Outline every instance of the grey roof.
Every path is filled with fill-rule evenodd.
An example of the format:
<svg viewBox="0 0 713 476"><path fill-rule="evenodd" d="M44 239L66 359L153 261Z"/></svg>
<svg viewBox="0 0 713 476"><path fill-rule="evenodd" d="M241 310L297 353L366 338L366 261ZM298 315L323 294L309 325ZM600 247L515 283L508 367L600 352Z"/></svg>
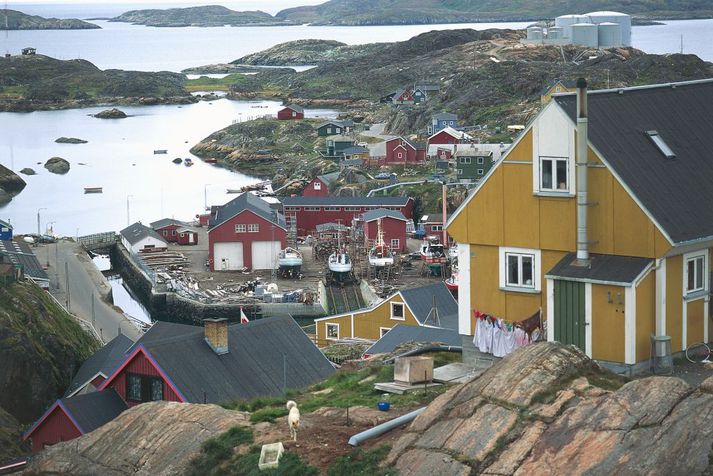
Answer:
<svg viewBox="0 0 713 476"><path fill-rule="evenodd" d="M102 373L105 377L109 377L116 368L120 365L127 350L133 345L133 341L123 334L119 334L97 351L84 362L70 383L65 394L66 397L84 386L99 373Z"/></svg>
<svg viewBox="0 0 713 476"><path fill-rule="evenodd" d="M348 147L341 152L345 155L351 155L363 153L368 153L369 149L365 147L359 146L355 146L351 147Z"/></svg>
<svg viewBox="0 0 713 476"><path fill-rule="evenodd" d="M339 178L340 172L336 171L338 172L334 172L318 176L319 179L328 186L329 186Z"/></svg>
<svg viewBox="0 0 713 476"><path fill-rule="evenodd" d="M341 120L343 121L335 120L331 120L323 122L316 126L316 129L319 129L323 127L328 125L332 125L344 128L349 127L353 127L354 123L352 120Z"/></svg>
<svg viewBox="0 0 713 476"><path fill-rule="evenodd" d="M159 321L136 343L145 347L188 401L194 403L220 403L263 396L276 396L284 394L283 378L287 376L286 389L303 388L326 378L334 372L333 366L291 317L272 317L229 326L228 335L229 352L221 355L215 354L204 340L204 328Z"/></svg>
<svg viewBox="0 0 713 476"><path fill-rule="evenodd" d="M430 214L424 214L421 219L422 224L423 223L429 223L442 224L443 220L443 216L442 213L432 213Z"/></svg>
<svg viewBox="0 0 713 476"><path fill-rule="evenodd" d="M394 210L379 208L380 209L369 210L363 214L363 218L365 222L376 220L380 218L389 217L394 218L400 220L407 221L406 217L398 210Z"/></svg>
<svg viewBox="0 0 713 476"><path fill-rule="evenodd" d="M0 227L10 228L12 231L13 227L10 223L0 219Z"/></svg>
<svg viewBox="0 0 713 476"><path fill-rule="evenodd" d="M562 278L573 281L589 281L631 284L653 261L648 258L594 254L590 254L590 266L575 266L576 258L576 253L569 253L558 262L545 276L555 278Z"/></svg>
<svg viewBox="0 0 713 476"><path fill-rule="evenodd" d="M31 278L44 281L49 281L48 275L27 243L26 242L9 241L0 241L0 255L4 255L13 265L22 267L25 275Z"/></svg>
<svg viewBox="0 0 713 476"><path fill-rule="evenodd" d="M478 147L478 144L459 144L455 152L454 157L493 157L493 151L489 151Z"/></svg>
<svg viewBox="0 0 713 476"><path fill-rule="evenodd" d="M166 241L155 231L151 228L144 225L140 222L137 222L120 231L120 234L132 245L147 237L151 237L166 243Z"/></svg>
<svg viewBox="0 0 713 476"><path fill-rule="evenodd" d="M431 84L419 84L421 85L416 85L416 89L420 89L425 92L432 91L440 91L441 87L439 85Z"/></svg>
<svg viewBox="0 0 713 476"><path fill-rule="evenodd" d="M428 317L433 307L435 296L435 305L438 310L440 322L438 327L455 330L458 330L458 303L442 281L424 286L400 291L401 295L408 306L414 314L419 323L434 326L437 324Z"/></svg>
<svg viewBox="0 0 713 476"><path fill-rule="evenodd" d="M210 221L210 225L211 229L223 223L243 211L248 210L265 219L283 228L286 226L284 219L278 212L271 207L269 203L261 199L254 194L247 192L238 196L217 209L215 215Z"/></svg>
<svg viewBox="0 0 713 476"><path fill-rule="evenodd" d="M589 110L589 141L601 154L603 158L675 243L713 236L713 161L713 122L711 118L713 99L713 79L699 82L679 83L673 87L669 85L624 89L620 95L617 91L590 92L588 96ZM569 94L553 98L576 123L576 94ZM671 147L676 155L674 159L666 158L645 132L656 130L662 139Z"/></svg>
<svg viewBox="0 0 713 476"><path fill-rule="evenodd" d="M114 389L108 389L103 391L74 396L74 397L61 399L62 404L79 426L82 433L86 434L100 427L115 418L128 408L126 404Z"/></svg>
<svg viewBox="0 0 713 476"><path fill-rule="evenodd" d="M432 118L433 119L441 121L449 121L453 120L454 121L458 119L457 115L455 114L445 112L441 112L433 115Z"/></svg>
<svg viewBox="0 0 713 476"><path fill-rule="evenodd" d="M283 206L372 206L376 207L389 206L405 206L411 198L407 197L340 197L296 196L294 197L286 197L283 201Z"/></svg>
<svg viewBox="0 0 713 476"><path fill-rule="evenodd" d="M170 225L177 225L183 227L188 226L186 222L170 218L164 218L151 223L150 222L150 227L155 230L158 229L163 228Z"/></svg>
<svg viewBox="0 0 713 476"><path fill-rule="evenodd" d="M345 166L350 166L361 165L362 163L362 159L358 158L354 158L356 159L343 159L340 161L340 165Z"/></svg>
<svg viewBox="0 0 713 476"><path fill-rule="evenodd" d="M418 343L442 343L446 345L457 346L461 346L462 342L461 337L457 330L407 325L403 324L398 324L390 330L380 339L363 353L371 355L392 352L398 347L404 344L413 342Z"/></svg>
<svg viewBox="0 0 713 476"><path fill-rule="evenodd" d="M296 112L304 112L304 108L303 108L300 106L292 104L288 104L282 109L287 108L294 110Z"/></svg>

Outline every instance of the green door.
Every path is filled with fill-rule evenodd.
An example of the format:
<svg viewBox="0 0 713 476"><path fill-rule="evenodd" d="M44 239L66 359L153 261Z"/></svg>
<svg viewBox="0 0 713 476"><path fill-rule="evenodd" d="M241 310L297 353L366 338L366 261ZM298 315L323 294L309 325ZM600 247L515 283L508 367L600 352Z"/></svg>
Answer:
<svg viewBox="0 0 713 476"><path fill-rule="evenodd" d="M573 344L585 352L585 284L576 282L556 280L554 282L554 310L555 332L555 340L565 344Z"/></svg>

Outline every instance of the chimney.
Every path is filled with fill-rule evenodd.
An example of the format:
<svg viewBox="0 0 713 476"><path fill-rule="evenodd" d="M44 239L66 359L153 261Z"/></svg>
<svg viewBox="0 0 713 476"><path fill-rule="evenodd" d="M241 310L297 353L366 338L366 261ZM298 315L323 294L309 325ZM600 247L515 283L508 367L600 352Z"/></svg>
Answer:
<svg viewBox="0 0 713 476"><path fill-rule="evenodd" d="M229 352L228 345L228 321L225 317L218 319L203 319L204 327L205 341L216 354L221 355Z"/></svg>
<svg viewBox="0 0 713 476"><path fill-rule="evenodd" d="M588 141L588 115L587 92L587 81L583 78L579 78L576 83L577 89L577 135L576 160L577 182L577 248L576 263L581 266L585 266L589 264L587 213L588 202L587 185Z"/></svg>

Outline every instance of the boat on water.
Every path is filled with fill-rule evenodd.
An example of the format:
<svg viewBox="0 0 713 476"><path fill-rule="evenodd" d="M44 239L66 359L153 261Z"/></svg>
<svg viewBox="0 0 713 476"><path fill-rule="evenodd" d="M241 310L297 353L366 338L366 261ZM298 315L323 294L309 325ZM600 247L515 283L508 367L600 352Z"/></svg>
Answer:
<svg viewBox="0 0 713 476"><path fill-rule="evenodd" d="M421 244L419 252L420 252L421 259L427 263L432 264L445 263L447 260L446 251L444 245L439 243L434 243L429 240L424 240Z"/></svg>
<svg viewBox="0 0 713 476"><path fill-rule="evenodd" d="M103 187L84 187L84 193L86 194L90 194L103 193Z"/></svg>
<svg viewBox="0 0 713 476"><path fill-rule="evenodd" d="M187 167L194 165L194 164L191 158L186 158L184 161L184 165Z"/></svg>
<svg viewBox="0 0 713 476"><path fill-rule="evenodd" d="M280 251L278 261L280 267L301 267L303 263L303 257L301 252L294 248L288 247Z"/></svg>
<svg viewBox="0 0 713 476"><path fill-rule="evenodd" d="M154 154L158 155L159 154L167 154L167 150L165 149L156 149L158 150L154 150L153 153Z"/></svg>
<svg viewBox="0 0 713 476"><path fill-rule="evenodd" d="M175 158L171 161L175 164L180 164L184 161L180 158Z"/></svg>

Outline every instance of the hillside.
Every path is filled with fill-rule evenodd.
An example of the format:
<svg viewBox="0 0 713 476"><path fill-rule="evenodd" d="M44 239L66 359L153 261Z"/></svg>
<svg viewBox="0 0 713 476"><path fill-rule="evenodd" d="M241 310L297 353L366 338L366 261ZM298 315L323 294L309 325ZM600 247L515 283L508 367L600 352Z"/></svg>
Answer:
<svg viewBox="0 0 713 476"><path fill-rule="evenodd" d="M582 13L590 11L613 10L648 18L703 18L713 16L713 8L708 0L583 0L575 2L568 0L512 0L505 2L498 0L331 0L319 5L290 8L280 11L276 17L297 23L309 23L317 25L374 25L450 23L488 21L509 21L543 19L569 13Z"/></svg>
<svg viewBox="0 0 713 476"><path fill-rule="evenodd" d="M305 40L299 40L278 44L265 50L245 56L231 62L231 64L252 65L286 66L297 65L312 65L320 63L328 59L336 49L347 46L345 43L332 40L317 40L307 39Z"/></svg>
<svg viewBox="0 0 713 476"><path fill-rule="evenodd" d="M260 11L235 11L222 6L214 5L182 8L131 10L109 20L115 22L125 22L140 25L159 27L182 27L191 26L206 27L237 26L274 25L286 23L284 19L278 19L267 13Z"/></svg>
<svg viewBox="0 0 713 476"><path fill-rule="evenodd" d="M86 60L61 60L38 54L39 55L0 57L0 111L19 111L66 107L77 107L104 102L120 101L124 103L190 102L194 100L184 88L185 76L177 73L165 72L146 72L115 70L102 70Z"/></svg>
<svg viewBox="0 0 713 476"><path fill-rule="evenodd" d="M76 19L66 19L46 18L39 16L28 15L19 11L7 9L2 9L0 12L0 30L49 30L60 29L64 30L77 29L100 29L98 25Z"/></svg>

